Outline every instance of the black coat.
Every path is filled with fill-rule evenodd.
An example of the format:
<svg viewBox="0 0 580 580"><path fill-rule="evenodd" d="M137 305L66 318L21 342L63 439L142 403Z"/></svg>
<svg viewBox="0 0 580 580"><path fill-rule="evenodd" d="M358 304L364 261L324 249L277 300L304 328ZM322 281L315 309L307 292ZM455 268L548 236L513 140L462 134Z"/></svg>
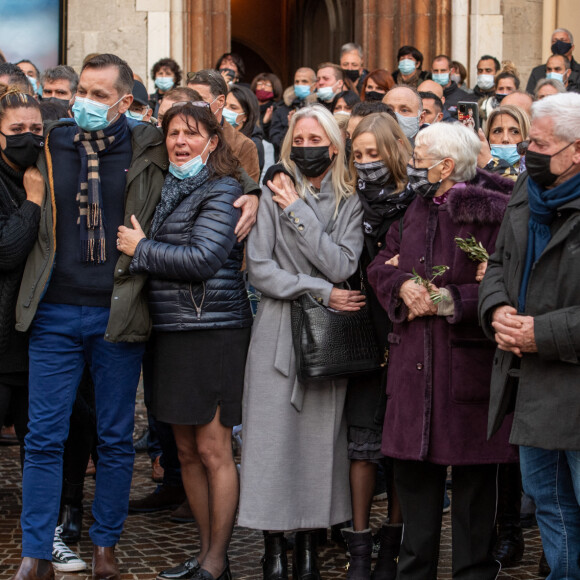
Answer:
<svg viewBox="0 0 580 580"><path fill-rule="evenodd" d="M38 205L27 200L23 185L23 172L18 172L12 169L0 157L0 373L20 371L27 371L27 335L15 332L15 304L26 260L30 251L36 240L41 213Z"/></svg>
<svg viewBox="0 0 580 580"><path fill-rule="evenodd" d="M233 204L242 193L241 185L233 178L224 177L209 180L196 190L190 193L165 220L156 233L153 240L145 239L139 243L131 264L131 272L145 272L150 274L149 289L149 306L154 328L158 331L179 331L200 329L242 328L252 326L252 316L242 274L243 244L238 243L234 231L241 213Z"/></svg>
<svg viewBox="0 0 580 580"><path fill-rule="evenodd" d="M580 197L559 208L551 227L552 239L533 267L526 294L526 315L534 317L534 332L538 353L525 353L521 359L511 353L497 349L493 362L488 430L490 436L495 433L513 410L513 425L510 438L511 443L548 449L580 450L580 296L578 292L580 280ZM493 339L494 332L491 321L494 310L501 305L508 304L517 308L519 294L527 247L529 212L526 172L519 177L510 201L496 242L495 251L490 257L487 270L479 291L479 315L482 328L489 338Z"/></svg>

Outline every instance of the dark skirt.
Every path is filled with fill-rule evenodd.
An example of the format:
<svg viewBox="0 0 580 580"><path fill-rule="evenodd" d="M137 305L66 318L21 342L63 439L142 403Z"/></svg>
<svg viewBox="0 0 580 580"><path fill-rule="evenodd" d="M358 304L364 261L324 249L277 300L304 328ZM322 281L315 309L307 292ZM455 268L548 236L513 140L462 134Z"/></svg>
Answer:
<svg viewBox="0 0 580 580"><path fill-rule="evenodd" d="M246 357L250 339L251 327L238 329L199 330L178 332L159 332L154 335L154 371L152 401L152 410L156 419L172 424L187 425L207 425L213 420L218 406L220 407L220 422L228 427L240 424L242 419L241 408Z"/></svg>

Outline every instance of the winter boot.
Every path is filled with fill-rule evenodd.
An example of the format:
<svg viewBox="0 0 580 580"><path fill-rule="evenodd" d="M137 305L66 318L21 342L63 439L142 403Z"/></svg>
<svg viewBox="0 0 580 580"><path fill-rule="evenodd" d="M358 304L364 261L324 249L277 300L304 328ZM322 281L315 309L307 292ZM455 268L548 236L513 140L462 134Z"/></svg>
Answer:
<svg viewBox="0 0 580 580"><path fill-rule="evenodd" d="M369 528L359 532L355 532L352 527L342 529L342 533L350 553L350 558L347 570L347 580L370 580L371 572L371 565L373 542L372 534Z"/></svg>
<svg viewBox="0 0 580 580"><path fill-rule="evenodd" d="M379 531L380 547L376 565L371 577L372 580L395 580L397 573L397 566L402 534L402 524L384 524Z"/></svg>

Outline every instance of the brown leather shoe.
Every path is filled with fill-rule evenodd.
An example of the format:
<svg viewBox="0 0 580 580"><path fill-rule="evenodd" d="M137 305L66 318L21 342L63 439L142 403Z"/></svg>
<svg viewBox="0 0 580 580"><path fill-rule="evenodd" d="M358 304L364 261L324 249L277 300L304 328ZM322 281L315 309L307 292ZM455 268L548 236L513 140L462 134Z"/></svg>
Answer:
<svg viewBox="0 0 580 580"><path fill-rule="evenodd" d="M95 545L93 550L92 571L92 580L120 580L120 574L114 554L115 547L101 547Z"/></svg>
<svg viewBox="0 0 580 580"><path fill-rule="evenodd" d="M161 456L157 456L152 463L152 473L151 477L154 482L159 483L163 483L164 472L164 468L161 466L160 461Z"/></svg>
<svg viewBox="0 0 580 580"><path fill-rule="evenodd" d="M24 557L21 562L20 566L16 573L11 580L53 580L55 577L51 561L26 557Z"/></svg>

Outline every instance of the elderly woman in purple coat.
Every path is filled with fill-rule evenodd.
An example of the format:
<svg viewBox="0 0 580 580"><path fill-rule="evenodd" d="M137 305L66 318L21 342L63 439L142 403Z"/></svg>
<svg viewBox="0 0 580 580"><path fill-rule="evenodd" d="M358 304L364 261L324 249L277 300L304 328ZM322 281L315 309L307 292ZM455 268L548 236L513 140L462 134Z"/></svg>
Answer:
<svg viewBox="0 0 580 580"><path fill-rule="evenodd" d="M387 386L387 404L381 452L393 458L395 483L402 507L404 530L397 575L398 580L436 580L445 480L448 465L453 468L452 547L452 578L487 580L496 579L500 566L492 557L496 495L497 464L517 461L516 449L508 444L510 421L488 442L486 435L489 389L494 347L479 328L477 319L478 285L476 279L477 263L458 247L455 238L475 238L488 252L492 252L513 183L500 177L475 169L480 143L474 132L458 124L434 124L417 134L413 158L408 166L409 186L417 195L404 216L402 231L396 223L388 232L384 250L379 253L368 269L369 281L394 325L389 337L390 353Z"/></svg>

